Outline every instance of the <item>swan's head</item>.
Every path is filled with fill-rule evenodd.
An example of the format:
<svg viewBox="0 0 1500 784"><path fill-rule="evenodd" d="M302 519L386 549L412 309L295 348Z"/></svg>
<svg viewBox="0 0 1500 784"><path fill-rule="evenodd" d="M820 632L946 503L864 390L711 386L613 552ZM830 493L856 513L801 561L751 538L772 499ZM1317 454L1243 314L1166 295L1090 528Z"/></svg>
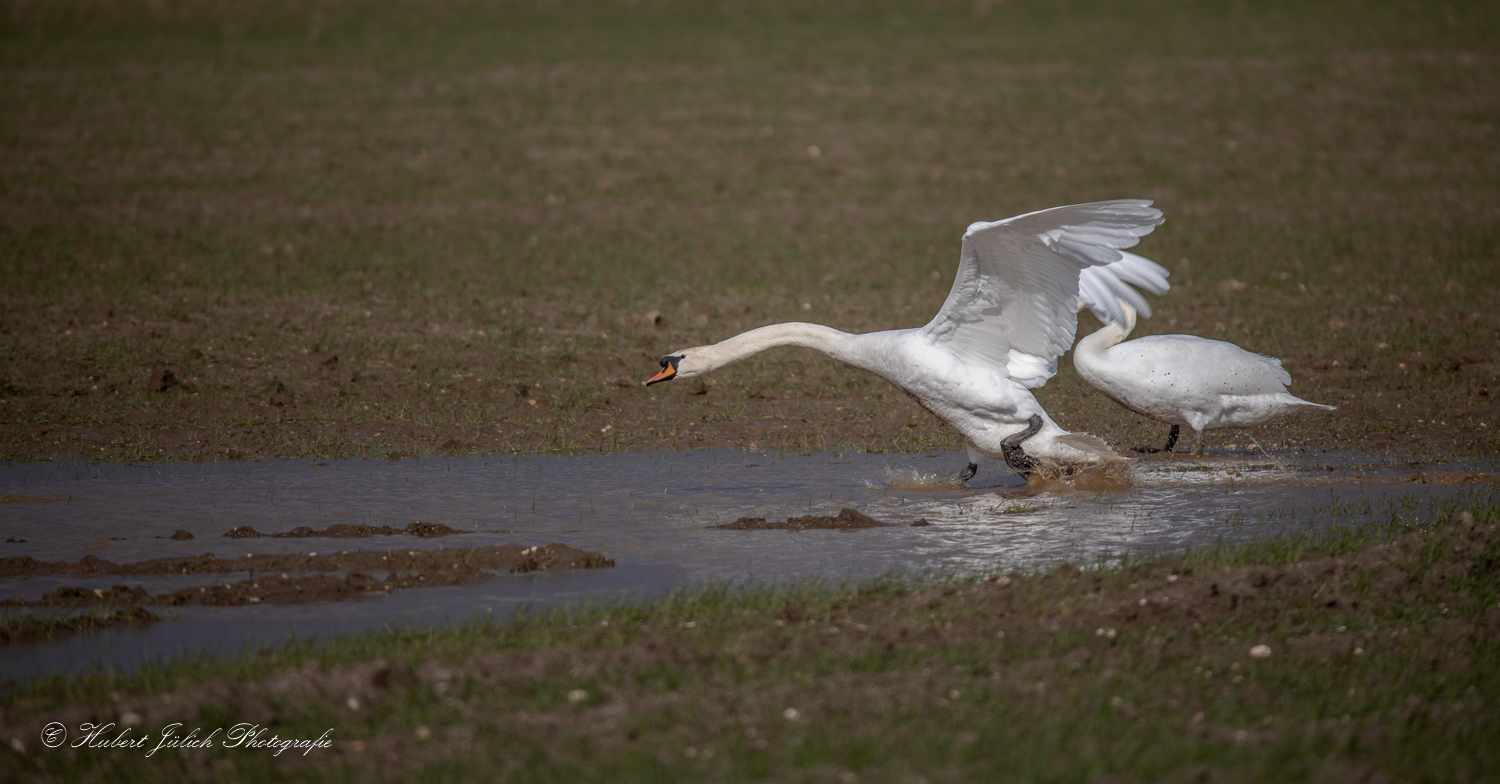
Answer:
<svg viewBox="0 0 1500 784"><path fill-rule="evenodd" d="M708 347L681 350L662 357L659 362L661 371L644 383L647 386L677 378L690 378L707 372L714 367L705 361Z"/></svg>

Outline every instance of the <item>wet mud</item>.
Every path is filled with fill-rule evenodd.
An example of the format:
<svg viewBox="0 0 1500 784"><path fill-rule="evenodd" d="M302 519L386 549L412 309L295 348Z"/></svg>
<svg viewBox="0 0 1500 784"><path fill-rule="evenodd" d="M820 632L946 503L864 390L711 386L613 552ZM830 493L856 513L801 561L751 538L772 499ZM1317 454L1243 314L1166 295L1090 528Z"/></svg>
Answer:
<svg viewBox="0 0 1500 784"><path fill-rule="evenodd" d="M302 604L353 599L365 594L415 586L448 585L489 577L487 573L468 571L461 575L439 574L428 580L424 574L387 583L362 573L353 573L341 578L328 575L273 575L261 578L207 586L189 587L153 595L140 586L113 585L109 590L67 586L60 587L36 601L29 602L13 598L0 604L12 607L85 607L119 605L200 606L238 606L254 604Z"/></svg>
<svg viewBox="0 0 1500 784"><path fill-rule="evenodd" d="M0 616L0 645L16 645L45 642L80 632L114 628L140 628L151 624L161 618L139 606L122 609L112 609L101 613L63 618L47 618L23 616Z"/></svg>
<svg viewBox="0 0 1500 784"><path fill-rule="evenodd" d="M192 558L161 559L121 565L87 556L76 563L36 561L28 558L0 559L0 572L3 576L62 574L95 575L151 575L250 572L252 578L212 585L188 587L152 595L140 586L114 585L110 589L61 586L36 601L14 598L0 602L0 606L23 608L129 607L100 614L54 619L25 616L0 618L0 644L18 644L47 641L78 632L122 626L140 626L158 619L140 605L171 607L196 606L297 605L352 600L404 589L467 585L486 581L498 572L515 573L570 569L612 568L614 561L599 554L559 544L542 547L497 546L468 549L341 553L335 556L288 555L217 559L211 553ZM348 572L342 577L332 574L301 574L308 571Z"/></svg>
<svg viewBox="0 0 1500 784"><path fill-rule="evenodd" d="M1436 485L1481 484L1500 484L1500 475L1482 472L1450 471L1423 471L1420 467L1416 467L1410 481L1423 484Z"/></svg>
<svg viewBox="0 0 1500 784"><path fill-rule="evenodd" d="M1041 459L1032 475L1028 477L1024 486L1013 491L1008 495L1034 495L1042 493L1078 493L1125 492L1133 488L1129 463L1123 460L1086 465L1069 465Z"/></svg>
<svg viewBox="0 0 1500 784"><path fill-rule="evenodd" d="M369 594L410 587L425 587L486 579L490 575L476 570L467 570L460 575L442 573L424 582L425 574L401 581L397 584L385 583L369 575L356 572L342 577L319 575L292 577L283 575L194 588L189 587L156 596L150 603L165 606L238 606L263 603L280 605L351 600Z"/></svg>
<svg viewBox="0 0 1500 784"><path fill-rule="evenodd" d="M65 502L71 499L63 498L37 497L15 494L0 495L0 504L29 504L46 503Z"/></svg>
<svg viewBox="0 0 1500 784"><path fill-rule="evenodd" d="M142 606L174 607L197 606L303 605L361 599L406 589L469 585L486 581L497 574L614 567L613 559L558 543L542 547L496 546L467 549L341 553L337 555L284 555L218 559L210 553L191 558L168 558L121 565L88 556L75 563L38 561L25 557L0 560L0 575L33 577L54 574L101 575L160 575L250 572L251 578L211 585L193 586L153 595L140 586L113 585L110 589L62 586L32 602L18 597L0 602L0 607L29 608L104 608L102 613L55 618L0 615L0 644L11 645L45 642L81 632L120 627L141 627L160 619ZM303 574L309 571L343 572L347 574Z"/></svg>
<svg viewBox="0 0 1500 784"><path fill-rule="evenodd" d="M880 522L854 509L844 508L836 515L811 515L789 518L782 522L774 522L758 517L742 517L731 523L709 527L724 530L785 530L796 531L822 529L851 530L885 527L893 524Z"/></svg>
<svg viewBox="0 0 1500 784"><path fill-rule="evenodd" d="M37 606L72 607L106 605L130 605L147 603L152 599L151 595L139 586L132 587L116 584L108 590L97 588L92 589L70 586L59 587L36 602L29 603L17 598L8 599L0 603L6 606Z"/></svg>
<svg viewBox="0 0 1500 784"><path fill-rule="evenodd" d="M466 549L363 551L322 554L262 554L231 558L218 558L212 552L190 557L171 557L121 564L87 555L76 562L42 561L26 556L0 558L0 577L35 577L54 574L95 575L162 575L246 572L396 572L429 573L459 571L524 573L545 570L613 567L614 561L598 553L585 551L563 544L552 544L544 547L508 545L489 546Z"/></svg>
<svg viewBox="0 0 1500 784"><path fill-rule="evenodd" d="M441 537L461 533L452 527L439 523L416 521L402 529L386 525L377 526L337 524L321 530L315 530L306 526L297 527L289 531L264 534L249 526L236 527L222 535L229 538L257 538L261 537L284 538L367 538L377 536L407 535L423 538Z"/></svg>

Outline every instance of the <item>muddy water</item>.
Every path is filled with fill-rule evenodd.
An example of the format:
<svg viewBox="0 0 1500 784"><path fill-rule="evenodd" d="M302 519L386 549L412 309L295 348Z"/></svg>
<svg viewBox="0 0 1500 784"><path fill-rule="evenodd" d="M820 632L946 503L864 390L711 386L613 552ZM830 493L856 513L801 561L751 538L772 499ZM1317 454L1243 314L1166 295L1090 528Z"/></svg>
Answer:
<svg viewBox="0 0 1500 784"><path fill-rule="evenodd" d="M820 454L787 456L719 451L591 456L504 456L388 461L266 462L138 466L49 464L0 467L0 539L0 556L75 561L87 554L119 563L171 556L395 550L563 543L615 559L615 568L499 576L477 585L405 590L357 601L313 605L173 608L176 620L142 629L113 630L0 650L0 681L95 666L121 666L203 650L228 654L279 643L293 635L347 634L394 624L458 622L482 615L504 618L521 608L652 595L699 582L855 578L897 570L1018 570L1067 559L1083 563L1112 554L1175 551L1190 545L1242 541L1339 521L1356 522L1398 498L1415 505L1486 484L1495 466L1449 466L1418 476L1412 468L1357 455L1318 453L1136 460L1128 489L1104 491L1055 486L1033 493L1001 465L989 465L965 488L951 481L964 462L958 453L903 455ZM62 585L107 589L115 583L140 585L153 593L248 578L248 574L0 578L0 596L34 600ZM416 521L445 524L461 533L433 538L400 535L365 538L225 538L224 532L244 525L265 533L343 524L404 528ZM834 515L847 506L889 525L855 530L728 530L715 527L746 517L777 519L803 515ZM193 539L169 538L182 529Z"/></svg>

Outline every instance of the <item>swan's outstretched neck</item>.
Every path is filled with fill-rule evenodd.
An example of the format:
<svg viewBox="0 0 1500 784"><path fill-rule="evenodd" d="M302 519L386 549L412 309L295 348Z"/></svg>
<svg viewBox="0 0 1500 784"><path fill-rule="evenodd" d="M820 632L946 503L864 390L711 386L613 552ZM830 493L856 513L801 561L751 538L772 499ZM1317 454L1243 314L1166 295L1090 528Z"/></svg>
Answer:
<svg viewBox="0 0 1500 784"><path fill-rule="evenodd" d="M860 349L859 336L816 324L791 322L770 325L749 331L715 344L684 351L693 359L692 366L696 374L716 369L776 347L788 346L814 349L838 360L860 367L867 367L869 358Z"/></svg>

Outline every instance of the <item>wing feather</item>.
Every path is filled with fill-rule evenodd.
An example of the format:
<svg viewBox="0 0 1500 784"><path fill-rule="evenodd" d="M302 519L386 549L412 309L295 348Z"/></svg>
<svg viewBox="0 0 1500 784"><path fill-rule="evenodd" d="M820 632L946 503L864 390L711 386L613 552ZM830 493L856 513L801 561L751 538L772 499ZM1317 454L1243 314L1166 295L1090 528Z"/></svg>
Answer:
<svg viewBox="0 0 1500 784"><path fill-rule="evenodd" d="M1077 303L1081 300L1080 272L1127 264L1126 277L1104 276L1089 281L1089 296L1096 299L1123 287L1132 303L1141 297L1122 280L1139 280L1164 286L1166 271L1137 255L1121 253L1162 222L1162 213L1145 200L1119 200L1053 208L994 222L971 224L964 236L958 272L946 302L922 333L963 361L1000 370L1028 388L1039 386L1056 373L1058 357L1071 347L1076 330Z"/></svg>
<svg viewBox="0 0 1500 784"><path fill-rule="evenodd" d="M1170 288L1167 278L1170 273L1164 268L1150 260L1132 253L1121 252L1121 259L1114 263L1086 268L1080 274L1079 301L1090 310L1101 323L1125 323L1125 315L1117 304L1117 299L1123 299L1133 307L1141 317L1150 317L1152 313L1149 303L1136 289L1142 289L1158 295L1165 294Z"/></svg>

